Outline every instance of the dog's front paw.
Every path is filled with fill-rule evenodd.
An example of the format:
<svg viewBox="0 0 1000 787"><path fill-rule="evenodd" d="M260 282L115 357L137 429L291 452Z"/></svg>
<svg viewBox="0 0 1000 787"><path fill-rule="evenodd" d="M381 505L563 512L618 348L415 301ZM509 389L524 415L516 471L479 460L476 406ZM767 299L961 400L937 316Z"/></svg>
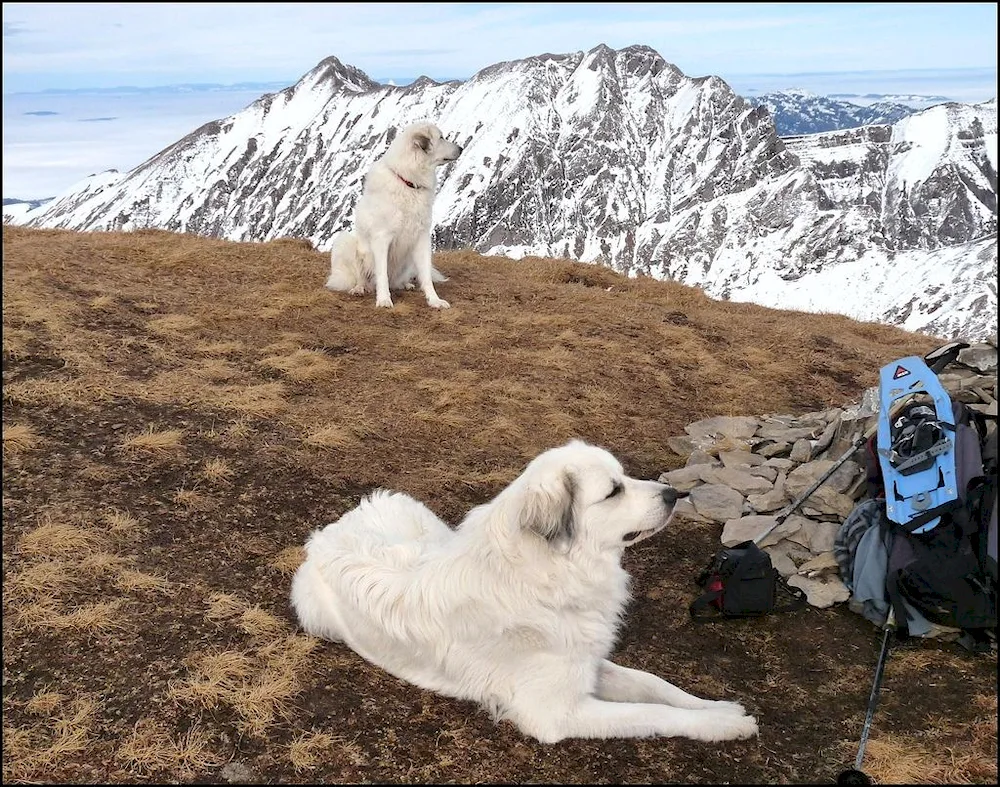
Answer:
<svg viewBox="0 0 1000 787"><path fill-rule="evenodd" d="M445 309L450 308L450 303L444 299L438 298L428 298L428 305L433 308L438 309Z"/></svg>
<svg viewBox="0 0 1000 787"><path fill-rule="evenodd" d="M753 716L739 715L732 713L720 713L706 716L706 722L698 737L708 742L713 742L751 738L759 734L759 728L756 720Z"/></svg>
<svg viewBox="0 0 1000 787"><path fill-rule="evenodd" d="M376 298L376 307L389 308L393 308L393 303L391 297L387 296L380 296Z"/></svg>
<svg viewBox="0 0 1000 787"><path fill-rule="evenodd" d="M724 718L732 721L731 725L726 724L728 734L727 739L744 739L753 737L759 735L759 728L755 717L749 716L738 716L731 714L727 714Z"/></svg>
<svg viewBox="0 0 1000 787"><path fill-rule="evenodd" d="M705 706L705 709L740 716L746 715L746 710L740 703L728 701L713 701Z"/></svg>

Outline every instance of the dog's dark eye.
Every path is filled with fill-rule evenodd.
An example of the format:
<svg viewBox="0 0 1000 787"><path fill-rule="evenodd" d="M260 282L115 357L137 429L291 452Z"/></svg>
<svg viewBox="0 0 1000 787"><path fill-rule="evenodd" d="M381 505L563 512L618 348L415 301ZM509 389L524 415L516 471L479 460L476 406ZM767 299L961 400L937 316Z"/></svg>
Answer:
<svg viewBox="0 0 1000 787"><path fill-rule="evenodd" d="M606 500L614 497L621 493L623 489L623 485L619 482L615 482L611 492L607 495Z"/></svg>

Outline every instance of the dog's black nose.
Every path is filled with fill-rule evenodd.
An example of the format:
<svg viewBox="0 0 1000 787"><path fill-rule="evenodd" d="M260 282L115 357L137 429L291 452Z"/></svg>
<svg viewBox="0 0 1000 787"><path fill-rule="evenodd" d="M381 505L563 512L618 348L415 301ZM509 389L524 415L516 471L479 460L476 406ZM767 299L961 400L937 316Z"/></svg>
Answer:
<svg viewBox="0 0 1000 787"><path fill-rule="evenodd" d="M677 500L686 495L671 487L665 487L661 494L664 501L667 505L673 505Z"/></svg>

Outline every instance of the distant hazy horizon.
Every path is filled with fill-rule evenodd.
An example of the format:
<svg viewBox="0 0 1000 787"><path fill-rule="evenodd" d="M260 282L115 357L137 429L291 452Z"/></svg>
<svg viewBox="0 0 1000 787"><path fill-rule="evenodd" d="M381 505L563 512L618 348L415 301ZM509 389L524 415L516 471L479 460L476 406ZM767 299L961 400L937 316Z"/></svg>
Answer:
<svg viewBox="0 0 1000 787"><path fill-rule="evenodd" d="M117 87L50 88L42 91L5 93L3 104L3 199L45 200L64 192L89 175L112 169L128 171L207 122L231 115L250 105L264 93L279 91L295 82L271 81L229 84L185 83L143 87L124 85ZM719 74L736 92L748 98L779 90L798 89L864 105L885 96L918 109L944 101L977 102L996 97L996 68L963 68L741 75ZM420 75L409 77L372 77L383 84L405 85ZM440 81L468 78L429 75Z"/></svg>

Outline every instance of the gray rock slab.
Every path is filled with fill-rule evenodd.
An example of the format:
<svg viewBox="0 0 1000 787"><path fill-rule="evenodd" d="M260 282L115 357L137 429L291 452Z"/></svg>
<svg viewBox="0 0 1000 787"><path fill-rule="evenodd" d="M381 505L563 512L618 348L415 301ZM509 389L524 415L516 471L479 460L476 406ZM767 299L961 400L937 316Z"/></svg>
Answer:
<svg viewBox="0 0 1000 787"><path fill-rule="evenodd" d="M730 487L718 484L704 484L691 490L688 498L699 515L715 522L722 522L739 517L743 508L744 496Z"/></svg>
<svg viewBox="0 0 1000 787"><path fill-rule="evenodd" d="M773 484L779 476L779 472L777 468L768 466L761 465L759 466L749 468L748 472L754 476L758 476L767 480Z"/></svg>
<svg viewBox="0 0 1000 787"><path fill-rule="evenodd" d="M791 444L785 441L778 441L769 443L758 448L756 452L765 457L769 457L787 456L790 450Z"/></svg>
<svg viewBox="0 0 1000 787"><path fill-rule="evenodd" d="M705 482L704 472L711 469L710 465L696 464L663 473L658 480L681 492L688 492Z"/></svg>
<svg viewBox="0 0 1000 787"><path fill-rule="evenodd" d="M705 481L726 486L736 490L742 495L755 494L761 494L768 491L773 487L772 483L765 478L751 474L747 471L734 468L722 467L724 468L705 468L703 477Z"/></svg>
<svg viewBox="0 0 1000 787"><path fill-rule="evenodd" d="M674 508L674 515L680 517L692 520L698 522L704 522L708 523L713 521L699 514L695 509L689 497L685 497L677 501Z"/></svg>
<svg viewBox="0 0 1000 787"><path fill-rule="evenodd" d="M810 605L820 608L826 608L850 599L850 592L838 577L810 578L795 574L788 577L787 581L790 586L801 588L806 593L807 601Z"/></svg>
<svg viewBox="0 0 1000 787"><path fill-rule="evenodd" d="M792 448L789 454L789 459L794 462L800 462L798 463L808 462L812 455L813 448L810 440L806 439L798 439L793 443Z"/></svg>
<svg viewBox="0 0 1000 787"><path fill-rule="evenodd" d="M770 555L773 567L778 571L781 576L786 577L796 573L797 569L796 565L788 555L787 550L779 549L779 544L768 546L765 550Z"/></svg>
<svg viewBox="0 0 1000 787"><path fill-rule="evenodd" d="M725 546L733 546L749 539L754 541L775 524L775 517L763 515L750 515L726 520L720 542ZM798 529L799 525L789 518L759 541L758 546L762 548L775 544Z"/></svg>
<svg viewBox="0 0 1000 787"><path fill-rule="evenodd" d="M716 416L694 422L685 427L685 432L693 437L698 436L718 437L722 436L745 440L751 438L757 430L759 422L756 418L740 416L735 417L725 416Z"/></svg>
<svg viewBox="0 0 1000 787"><path fill-rule="evenodd" d="M799 466L790 472L787 479L787 490L795 498L803 492L822 475L835 465L835 460L817 460ZM819 489L831 489L836 492L843 493L850 487L861 470L859 464L852 460L847 460L824 482Z"/></svg>
<svg viewBox="0 0 1000 787"><path fill-rule="evenodd" d="M839 565L836 560L832 551L825 552L804 563L798 567L797 573L807 576L811 576L826 571L835 570L839 570Z"/></svg>
<svg viewBox="0 0 1000 787"><path fill-rule="evenodd" d="M758 431L757 437L764 440L772 440L792 443L793 442L800 439L811 439L817 437L821 430L819 427L806 427L804 428L786 427L779 424L763 424Z"/></svg>
<svg viewBox="0 0 1000 787"><path fill-rule="evenodd" d="M755 467L764 463L766 459L758 454L750 451L733 451L729 452L720 452L719 457L723 464L727 468L737 468L745 466Z"/></svg>

